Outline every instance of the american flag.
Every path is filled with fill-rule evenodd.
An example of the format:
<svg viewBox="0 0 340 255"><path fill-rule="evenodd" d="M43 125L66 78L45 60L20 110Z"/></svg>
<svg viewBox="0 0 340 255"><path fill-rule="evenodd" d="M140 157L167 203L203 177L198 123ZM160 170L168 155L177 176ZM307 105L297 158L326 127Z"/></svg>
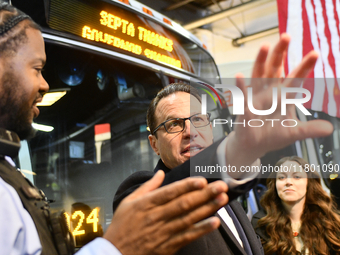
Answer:
<svg viewBox="0 0 340 255"><path fill-rule="evenodd" d="M305 107L316 111L321 111L333 116L340 117L340 28L339 24L340 10L340 0L277 0L278 7L279 27L280 33L287 32L291 37L291 42L288 49L287 58L285 62L285 71L286 75L296 67L305 55L313 49L319 53L319 58L313 71L308 77L316 79L307 79L303 86L311 91L312 98L309 102L305 104Z"/></svg>

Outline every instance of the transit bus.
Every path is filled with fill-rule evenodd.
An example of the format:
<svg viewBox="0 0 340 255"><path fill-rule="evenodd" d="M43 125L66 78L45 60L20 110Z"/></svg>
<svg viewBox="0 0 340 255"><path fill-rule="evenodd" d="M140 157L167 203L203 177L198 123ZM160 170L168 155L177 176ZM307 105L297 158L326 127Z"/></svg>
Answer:
<svg viewBox="0 0 340 255"><path fill-rule="evenodd" d="M220 80L218 69L212 57L197 38L175 22L134 0L115 1L107 0L43 0L27 1L13 0L12 4L31 16L42 28L46 49L47 63L42 74L51 87L40 106L40 114L33 125L39 130L34 138L28 142L23 142L17 162L23 173L38 187L43 190L47 198L54 202L50 204L52 209L65 209L70 229L76 240L78 247L104 232L112 219L112 203L115 192L122 181L136 171L147 170L152 171L158 161L158 157L149 145L146 123L146 110L151 100L161 88L173 82L189 82L193 80L204 87L211 86ZM216 104L214 99L209 97L206 102L213 118L219 116L228 117L228 109L224 99L218 100ZM214 130L216 139L223 136L229 131L228 126Z"/></svg>
<svg viewBox="0 0 340 255"><path fill-rule="evenodd" d="M133 173L142 170L153 170L159 158L149 145L146 123L146 111L150 102L159 90L173 82L194 82L203 88L201 92L222 82L218 69L212 57L201 42L192 34L175 22L135 0L38 0L30 1L12 0L12 4L30 15L42 28L46 48L47 62L43 74L50 87L50 92L45 95L39 116L34 122L35 127L39 130L34 138L27 142L23 141L19 156L15 161L23 173L52 200L51 209L65 209L70 229L79 247L103 233L110 223L112 216L112 203L115 192L122 181ZM261 159L263 164L274 164L281 156L298 155L307 159L315 159L314 164L333 164L333 154L338 155L339 141L334 146L332 138L323 138L298 142L282 150L270 153ZM207 109L213 118L232 119L227 106L228 96L215 89L216 94L207 98ZM259 208L259 198L265 187L260 185L252 191L239 198L250 218ZM224 136L232 130L227 124L213 128L215 141ZM327 187L331 187L337 179L332 182L330 176L323 176ZM329 118L321 113L313 113L312 118ZM338 127L338 120L330 119L334 124Z"/></svg>

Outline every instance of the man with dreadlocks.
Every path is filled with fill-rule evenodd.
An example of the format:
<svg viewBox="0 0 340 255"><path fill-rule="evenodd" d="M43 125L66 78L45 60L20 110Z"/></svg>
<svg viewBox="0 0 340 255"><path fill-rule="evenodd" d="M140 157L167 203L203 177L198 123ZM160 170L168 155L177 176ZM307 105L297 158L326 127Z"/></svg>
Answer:
<svg viewBox="0 0 340 255"><path fill-rule="evenodd" d="M12 159L17 156L20 146L20 140L26 139L35 134L32 128L32 120L40 114L37 105L49 88L41 72L46 60L43 38L39 26L28 16L9 4L0 2L0 199L0 254L22 255L27 254L73 254L72 242L65 225L61 225L63 213L57 215L50 213L48 202L44 195L17 170ZM203 178L189 178L165 187L158 189L164 178L164 172L159 171L154 177L125 199L118 208L103 238L98 238L82 248L78 254L172 254L185 245L218 227L220 221L215 217L207 218L227 202L227 185L221 181L210 184Z"/></svg>

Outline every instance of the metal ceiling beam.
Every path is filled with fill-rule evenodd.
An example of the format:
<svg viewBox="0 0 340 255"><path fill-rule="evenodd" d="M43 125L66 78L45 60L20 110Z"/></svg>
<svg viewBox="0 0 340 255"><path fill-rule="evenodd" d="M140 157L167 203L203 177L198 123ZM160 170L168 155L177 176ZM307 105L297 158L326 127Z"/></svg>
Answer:
<svg viewBox="0 0 340 255"><path fill-rule="evenodd" d="M251 0L251 1L232 7L220 12L210 15L198 20L189 23L182 26L186 29L189 30L200 27L204 25L212 23L219 20L233 15L262 5L269 2L276 1L274 0Z"/></svg>
<svg viewBox="0 0 340 255"><path fill-rule="evenodd" d="M238 47L245 43L246 42L258 39L259 38L271 35L279 32L279 28L278 27L274 27L272 28L271 28L261 31L251 34L245 35L241 37L233 39L232 41L232 45L236 47Z"/></svg>
<svg viewBox="0 0 340 255"><path fill-rule="evenodd" d="M171 5L170 5L163 10L167 11L170 11L178 8L182 6L186 5L191 2L196 1L194 0L183 0L185 1L181 1L173 4Z"/></svg>

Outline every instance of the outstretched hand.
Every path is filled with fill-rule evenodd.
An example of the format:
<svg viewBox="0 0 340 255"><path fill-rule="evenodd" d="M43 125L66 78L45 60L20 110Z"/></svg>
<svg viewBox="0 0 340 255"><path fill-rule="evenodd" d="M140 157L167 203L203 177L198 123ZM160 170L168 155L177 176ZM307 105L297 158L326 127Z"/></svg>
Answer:
<svg viewBox="0 0 340 255"><path fill-rule="evenodd" d="M219 219L216 217L207 218L228 202L228 198L226 194L228 187L224 182L218 181L208 184L205 178L189 178L158 188L164 180L164 171L158 171L152 179L144 184L121 202L114 215L111 223L104 237L112 243L123 255L154 254L163 254L169 255L174 253L183 246L200 237L212 231L218 227L220 223Z"/></svg>
<svg viewBox="0 0 340 255"><path fill-rule="evenodd" d="M268 57L269 46L265 45L261 48L254 65L250 87L252 88L252 95L254 108L258 110L267 110L271 108L273 100L273 88L278 88L278 102L276 110L269 115L255 115L249 110L249 106L245 103L244 108L245 110L244 115L238 115L235 122L241 122L245 121L245 125L235 125L227 143L227 162L238 167L242 165L250 165L258 158L264 156L267 152L283 148L293 143L298 140L326 136L331 134L333 130L333 126L330 122L323 120L314 120L306 122L299 121L296 115L296 110L295 105L291 104L287 105L287 111L286 115L281 115L281 88L299 87L302 81L310 72L313 69L318 57L317 53L313 51L306 55L298 66L288 75L286 79L281 79L282 69L282 63L287 53L290 37L286 34L282 34L279 41L270 55ZM240 74L236 76L237 85L243 92L245 99L247 98L247 88L243 76ZM260 127L252 127L248 125L248 121L253 119L262 120L264 125ZM287 93L287 98L291 99L296 97L294 93ZM282 125L281 122L288 119L296 121L289 121ZM262 124L258 120L255 125Z"/></svg>

